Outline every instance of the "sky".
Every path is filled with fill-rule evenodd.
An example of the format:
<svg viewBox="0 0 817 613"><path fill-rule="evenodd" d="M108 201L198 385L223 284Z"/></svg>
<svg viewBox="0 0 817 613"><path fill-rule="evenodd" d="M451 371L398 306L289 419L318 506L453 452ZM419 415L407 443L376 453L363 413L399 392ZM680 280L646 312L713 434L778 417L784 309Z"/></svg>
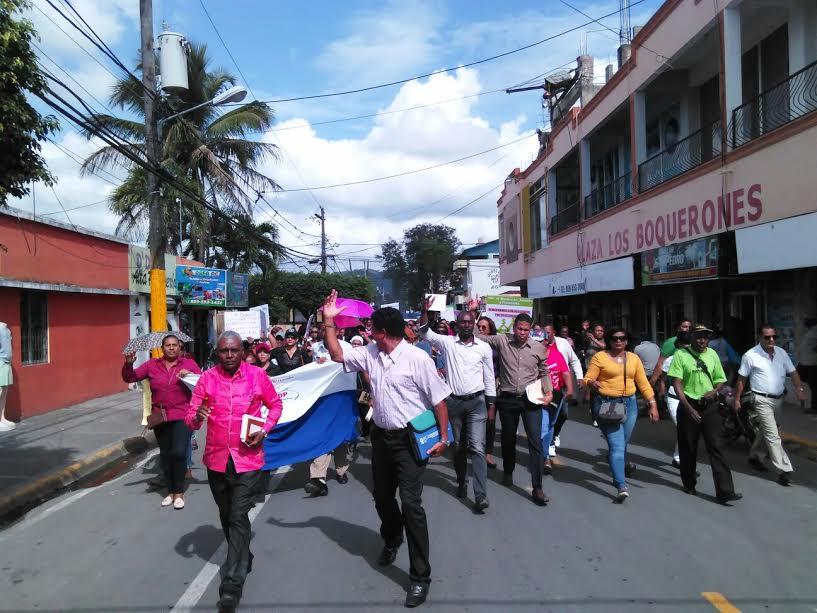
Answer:
<svg viewBox="0 0 817 613"><path fill-rule="evenodd" d="M617 13L594 24L559 0L487 2L451 0L312 2L231 0L154 0L155 34L164 24L192 41L206 44L214 66L233 72L250 91L248 99L276 100L324 94L408 79L405 83L357 94L272 103L277 119L272 131L255 137L279 146L280 156L263 162L258 169L274 179L285 189L256 204L254 218L279 224L281 243L306 253L319 254L320 226L313 213L325 207L331 271L361 267L367 258L374 268L383 241L401 238L404 230L419 223L444 223L455 228L463 247L497 238L496 204L504 178L515 168L525 168L535 157L538 147L534 131L545 126L539 91L507 95L503 89L525 82L542 83L542 75L571 68L582 50L595 57L595 80L603 82L605 64L615 63L619 18ZM54 144L45 142L42 153L58 182L53 189L36 184L33 195L9 204L63 221L113 234L118 219L107 210L106 199L123 173L80 176L78 163L100 145L83 137L65 120ZM114 78L123 73L70 27L45 0L34 0L29 15L42 39L37 43L42 64L69 82L92 107L104 113ZM138 0L69 0L77 10L127 66L133 67L140 42ZM595 18L617 12L620 2L569 0L573 6ZM635 0L631 12L632 25L644 24L661 4L660 0ZM521 52L470 67L464 65L557 35L572 28L578 29ZM420 172L411 172L467 157L463 161ZM418 80L412 77L450 68L455 69ZM367 182L344 187L326 186L359 181ZM66 0L51 0L65 12ZM317 269L302 260L297 269ZM202 2L216 26L216 32L204 12ZM369 181L406 172L403 177Z"/></svg>

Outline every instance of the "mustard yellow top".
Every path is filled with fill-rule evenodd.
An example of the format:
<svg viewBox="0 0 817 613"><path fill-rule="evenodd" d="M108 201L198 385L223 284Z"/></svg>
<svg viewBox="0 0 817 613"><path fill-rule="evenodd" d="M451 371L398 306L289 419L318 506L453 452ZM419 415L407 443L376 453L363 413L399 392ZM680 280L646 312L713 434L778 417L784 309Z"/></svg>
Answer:
<svg viewBox="0 0 817 613"><path fill-rule="evenodd" d="M624 363L622 354L622 362L618 362L606 351L601 351L593 355L585 377L585 381L596 381L600 383L599 393L605 396L614 397L630 396L636 393L636 386L643 397L649 400L654 397L654 392L646 376L643 364L638 356L631 352L626 352L626 388L623 373Z"/></svg>

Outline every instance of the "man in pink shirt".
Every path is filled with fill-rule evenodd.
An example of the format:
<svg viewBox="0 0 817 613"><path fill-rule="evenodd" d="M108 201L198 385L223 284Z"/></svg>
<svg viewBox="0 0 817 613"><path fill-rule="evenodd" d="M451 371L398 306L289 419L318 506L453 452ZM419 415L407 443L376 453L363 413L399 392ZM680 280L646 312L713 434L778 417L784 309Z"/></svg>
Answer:
<svg viewBox="0 0 817 613"><path fill-rule="evenodd" d="M216 349L219 364L203 373L194 389L185 421L190 428L197 430L207 421L206 443L203 461L208 470L208 479L212 494L218 507L222 527L229 547L220 589L219 611L230 612L234 611L241 597L244 582L252 567L253 556L250 551L251 528L248 513L252 506L264 463L263 439L277 423L282 411L282 403L270 380L262 369L244 362L244 352L242 340L236 332L226 331L219 337ZM244 414L260 417L262 406L267 406L268 412L263 429L247 437L245 443L241 439L241 427Z"/></svg>

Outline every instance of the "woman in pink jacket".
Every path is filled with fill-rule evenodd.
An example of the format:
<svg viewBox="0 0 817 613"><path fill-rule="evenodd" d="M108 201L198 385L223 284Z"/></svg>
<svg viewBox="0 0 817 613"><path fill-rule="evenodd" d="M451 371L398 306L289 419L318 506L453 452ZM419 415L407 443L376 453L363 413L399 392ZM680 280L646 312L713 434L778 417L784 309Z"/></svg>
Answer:
<svg viewBox="0 0 817 613"><path fill-rule="evenodd" d="M164 507L173 505L174 509L180 510L185 507L184 492L185 475L187 468L187 448L191 433L184 420L188 412L191 395L189 388L179 379L190 373L201 373L199 366L191 359L180 356L182 347L178 338L170 332L162 341L163 357L151 359L134 370L135 353L126 355L122 371L122 377L125 382L133 383L148 379L150 384L153 419L162 420L152 428L159 444L161 465L169 492L160 505Z"/></svg>

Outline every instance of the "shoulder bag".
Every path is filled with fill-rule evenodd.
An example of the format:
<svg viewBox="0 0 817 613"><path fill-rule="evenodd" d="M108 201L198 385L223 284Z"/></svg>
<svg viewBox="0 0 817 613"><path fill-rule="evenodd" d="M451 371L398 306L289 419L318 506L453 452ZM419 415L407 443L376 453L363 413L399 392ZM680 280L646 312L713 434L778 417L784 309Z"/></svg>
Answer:
<svg viewBox="0 0 817 613"><path fill-rule="evenodd" d="M710 381L714 392L715 388L714 381L706 365L700 357L701 356L695 356L687 347L683 349L695 360L697 367L701 369ZM721 412L728 412L728 407L719 394L716 393L716 397L710 401L710 404L718 403L718 407Z"/></svg>
<svg viewBox="0 0 817 613"><path fill-rule="evenodd" d="M625 402L620 398L613 400L606 400L602 401L596 419L599 422L611 425L620 424L627 420L627 411ZM626 377L627 351L624 352L623 373L623 381L624 385L622 397L626 395Z"/></svg>
<svg viewBox="0 0 817 613"><path fill-rule="evenodd" d="M167 414L163 404L158 406L153 406L150 413L147 418L147 428L152 430L163 423L167 422Z"/></svg>

